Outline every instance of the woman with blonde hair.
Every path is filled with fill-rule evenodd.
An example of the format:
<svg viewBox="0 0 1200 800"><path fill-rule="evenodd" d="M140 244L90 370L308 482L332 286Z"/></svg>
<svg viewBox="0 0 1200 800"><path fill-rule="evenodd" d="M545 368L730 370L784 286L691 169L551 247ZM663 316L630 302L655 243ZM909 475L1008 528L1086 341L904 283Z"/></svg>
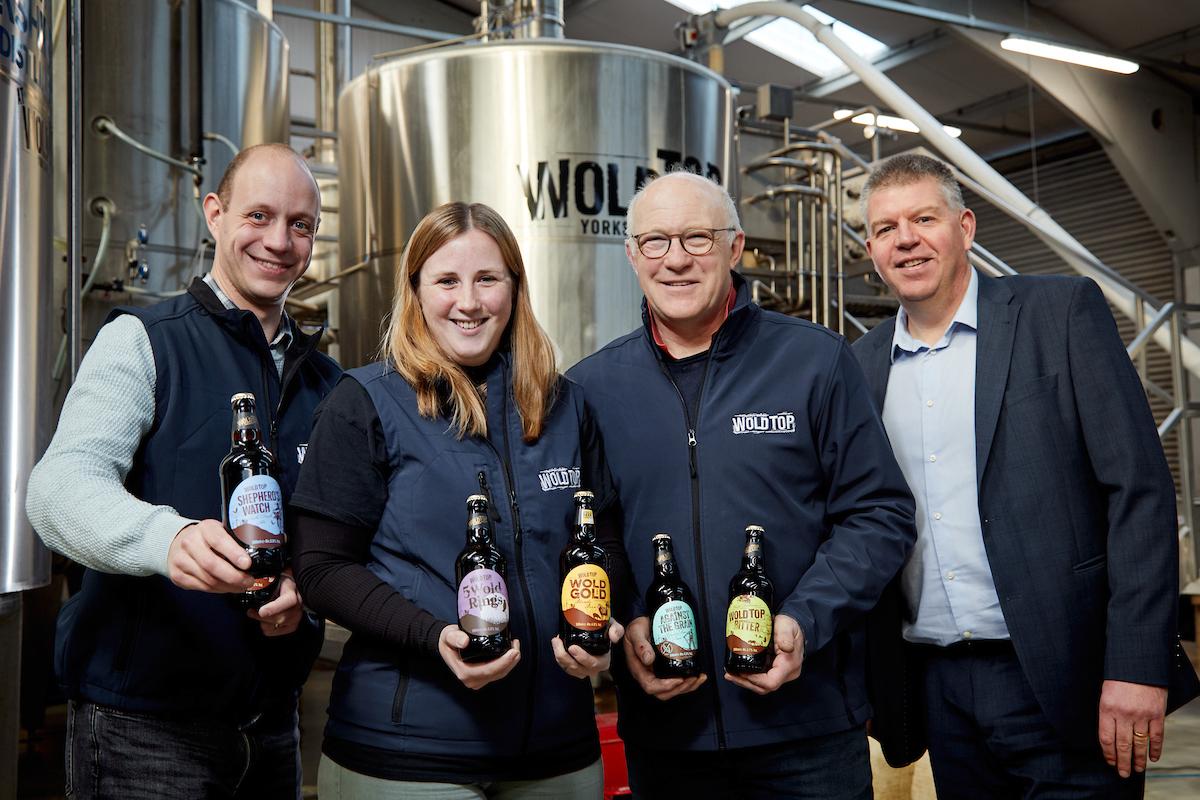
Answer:
<svg viewBox="0 0 1200 800"><path fill-rule="evenodd" d="M447 203L418 223L397 269L395 299L379 362L348 372L319 409L293 501L296 576L307 606L352 631L334 679L319 775L320 796L328 798L457 797L601 797L602 777L589 678L608 666L608 656L595 657L574 646L565 651L556 635L560 603L557 559L573 525L573 492L542 488L538 473L577 475L602 507L611 495L594 427L577 388L557 373L552 344L533 316L524 266L515 238L499 214L482 204ZM467 662L461 653L469 638L459 627L454 562L464 543L464 498L482 491L488 496L496 545L507 559L511 649L490 662ZM620 568L624 554L616 538L604 542ZM622 627L613 622L609 637L619 639Z"/></svg>

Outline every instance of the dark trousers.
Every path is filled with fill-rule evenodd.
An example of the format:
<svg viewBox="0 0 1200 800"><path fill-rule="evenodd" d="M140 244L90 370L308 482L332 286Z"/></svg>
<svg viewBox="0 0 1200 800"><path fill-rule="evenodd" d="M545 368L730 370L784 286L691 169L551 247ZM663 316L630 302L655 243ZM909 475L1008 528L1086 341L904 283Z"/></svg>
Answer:
<svg viewBox="0 0 1200 800"><path fill-rule="evenodd" d="M263 717L244 727L197 720L169 719L127 712L89 703L70 703L66 755L66 797L82 800L188 798L198 800L228 800L238 798L299 800L300 795L300 761L296 710Z"/></svg>
<svg viewBox="0 0 1200 800"><path fill-rule="evenodd" d="M1088 741L1065 743L1046 719L1024 675L1010 642L971 642L944 648L916 646L923 657L930 759L938 800L1006 798L1035 798L1045 800L1096 798L1142 798L1145 776L1135 775L1123 780L1105 761L1095 735Z"/></svg>
<svg viewBox="0 0 1200 800"><path fill-rule="evenodd" d="M859 727L844 732L774 745L718 751L664 751L627 746L626 753L630 785L635 800L666 798L735 798L749 800L788 798L819 800L872 800L869 752L864 728Z"/></svg>

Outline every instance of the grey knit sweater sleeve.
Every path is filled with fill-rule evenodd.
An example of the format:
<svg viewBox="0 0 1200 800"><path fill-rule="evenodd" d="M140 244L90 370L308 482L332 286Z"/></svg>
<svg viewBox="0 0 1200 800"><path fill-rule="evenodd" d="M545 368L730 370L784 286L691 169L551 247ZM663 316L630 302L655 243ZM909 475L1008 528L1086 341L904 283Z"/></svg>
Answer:
<svg viewBox="0 0 1200 800"><path fill-rule="evenodd" d="M64 403L58 427L46 452L31 474L25 509L33 527L49 547L90 568L106 572L144 576L154 574L167 575L167 554L176 533L193 522L167 506L157 506L141 501L123 487L141 440L154 422L156 373L149 339L141 320L126 314L104 326L89 349Z"/></svg>

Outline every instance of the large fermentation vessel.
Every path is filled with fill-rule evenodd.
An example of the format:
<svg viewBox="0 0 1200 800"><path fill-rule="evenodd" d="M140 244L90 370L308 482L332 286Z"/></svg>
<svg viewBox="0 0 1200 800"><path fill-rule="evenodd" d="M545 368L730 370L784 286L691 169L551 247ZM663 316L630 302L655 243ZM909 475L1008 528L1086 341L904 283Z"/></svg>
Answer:
<svg viewBox="0 0 1200 800"><path fill-rule="evenodd" d="M49 582L50 556L31 531L23 509L28 474L47 441L52 422L51 394L46 376L50 359L50 335L55 318L52 312L52 189L49 98L50 92L50 36L47 16L48 4L41 0L19 4L0 4L0 176L0 369L0 492L0 595L31 589Z"/></svg>
<svg viewBox="0 0 1200 800"><path fill-rule="evenodd" d="M573 40L530 38L419 52L375 65L348 85L340 99L340 262L343 270L365 262L367 267L344 278L339 292L341 357L347 367L371 360L379 347L381 323L390 306L395 269L408 236L422 216L441 203L454 200L485 203L499 210L519 238L527 267L534 310L559 349L563 368L639 323L640 290L624 254L625 210L637 184L646 175L684 166L724 182L733 180L733 90L721 76L687 60L635 48Z"/></svg>
<svg viewBox="0 0 1200 800"><path fill-rule="evenodd" d="M133 286L158 293L180 289L199 268L197 252L207 231L198 212L198 199L216 186L235 149L267 141L288 142L288 44L278 26L237 0L88 0L83 18L84 247L89 269L102 235L101 202L112 202L112 229L99 282L134 276ZM112 132L105 120L147 148L189 165L193 163L204 177L197 188L194 173L146 154ZM92 329L104 306L93 292L85 331ZM135 275L141 263L144 280Z"/></svg>

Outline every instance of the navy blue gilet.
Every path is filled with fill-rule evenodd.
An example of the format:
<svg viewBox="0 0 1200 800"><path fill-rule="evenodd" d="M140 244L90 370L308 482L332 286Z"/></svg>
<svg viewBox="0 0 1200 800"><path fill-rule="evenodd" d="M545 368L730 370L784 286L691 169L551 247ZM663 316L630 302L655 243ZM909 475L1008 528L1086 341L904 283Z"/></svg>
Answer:
<svg viewBox="0 0 1200 800"><path fill-rule="evenodd" d="M68 696L131 711L247 722L260 712L287 707L310 670L322 642L322 624L308 617L294 635L268 639L228 595L178 589L164 576L137 577L86 570L82 590L68 601L59 616L55 668ZM265 440L281 464L281 486L286 500L294 488L316 405L331 389L341 372L335 362L315 349L321 335L297 332L286 356L282 381L273 361L261 326L252 312L225 308L207 285L197 278L183 295L148 308L117 308L108 319L131 313L144 323L153 351L156 375L154 423L142 441L125 484L131 494L149 503L167 505L191 519L222 519L218 466L230 447L230 395L252 390Z"/></svg>
<svg viewBox="0 0 1200 800"><path fill-rule="evenodd" d="M439 658L407 654L356 635L347 644L333 684L326 737L418 755L479 758L579 752L592 747L599 754L590 683L568 676L554 661L550 639L557 634L560 611L559 554L568 541L574 518L573 494L579 480L558 480L562 475L578 475L581 465L580 424L585 412L580 389L562 378L542 435L533 444L522 441L521 421L513 399L509 356L495 358L487 376L488 437L456 438L447 419L420 417L413 388L392 368L380 363L346 372L364 386L378 413L386 440L390 469L387 502L371 547L369 568L403 596L443 621L458 621L454 564L465 541L467 496L479 493L481 472L492 500L494 540L506 558L511 633L521 642L521 661L508 676L474 692L461 684Z"/></svg>

